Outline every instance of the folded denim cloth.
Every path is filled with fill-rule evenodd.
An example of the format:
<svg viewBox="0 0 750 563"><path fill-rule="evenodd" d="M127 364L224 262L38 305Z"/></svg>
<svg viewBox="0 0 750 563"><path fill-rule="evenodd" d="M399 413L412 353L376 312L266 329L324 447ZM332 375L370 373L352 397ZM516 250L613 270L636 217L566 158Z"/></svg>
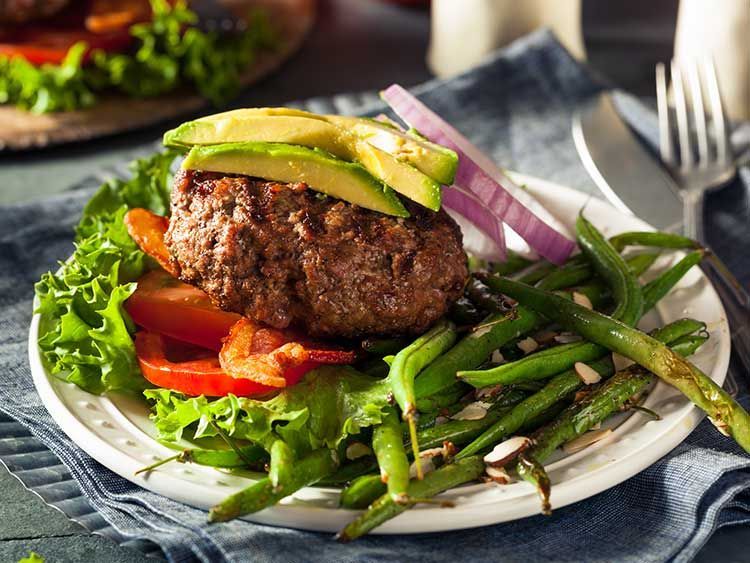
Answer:
<svg viewBox="0 0 750 563"><path fill-rule="evenodd" d="M705 421L674 451L630 480L585 501L555 511L552 517L532 517L504 524L463 531L404 536L370 536L345 546L332 541L330 535L238 522L209 526L204 512L146 491L99 465L72 442L47 414L32 384L27 358L27 332L32 310L33 284L42 273L71 252L72 225L98 181L93 179L60 196L33 203L0 207L0 410L22 423L62 461L81 489L66 494L81 494L123 538L150 540L159 545L169 560L294 562L303 561L373 561L416 560L430 562L461 560L547 561L688 561L719 526L750 521L750 459L730 440L724 439ZM433 81L415 89L421 98L504 166L590 192L596 190L579 163L570 135L571 113L601 88L549 33L539 32L519 41L464 75L445 81ZM736 186L712 197L707 206L717 247L744 281L750 274L750 260L730 251L750 244L747 198L750 171L744 169ZM375 95L312 100L299 104L314 111L375 113L383 109ZM635 105L627 114L643 117L641 133L647 138L653 133L653 120ZM46 476L31 487L53 481L64 470L47 461ZM743 405L750 406L747 384L733 381Z"/></svg>

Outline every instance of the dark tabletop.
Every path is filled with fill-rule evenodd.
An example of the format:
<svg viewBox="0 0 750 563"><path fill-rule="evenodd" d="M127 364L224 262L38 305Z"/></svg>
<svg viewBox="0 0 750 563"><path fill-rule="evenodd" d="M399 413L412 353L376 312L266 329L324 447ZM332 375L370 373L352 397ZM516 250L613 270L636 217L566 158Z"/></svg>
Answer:
<svg viewBox="0 0 750 563"><path fill-rule="evenodd" d="M429 34L429 15L426 11L400 8L375 0L321 0L318 23L302 50L276 74L243 94L233 106L282 105L290 101L345 92L372 90L394 82L410 87L431 77L424 60ZM133 562L149 560L139 552L118 546L108 539L90 534L26 489L4 469L0 467L0 561L16 561L33 549L49 561ZM64 190L97 168L125 160L139 153L161 136L165 123L144 131L35 152L0 156L0 204L27 200ZM719 530L696 559L703 563L719 561L728 563L750 561L746 546L750 544L750 526ZM599 60L616 58L618 53L600 54Z"/></svg>

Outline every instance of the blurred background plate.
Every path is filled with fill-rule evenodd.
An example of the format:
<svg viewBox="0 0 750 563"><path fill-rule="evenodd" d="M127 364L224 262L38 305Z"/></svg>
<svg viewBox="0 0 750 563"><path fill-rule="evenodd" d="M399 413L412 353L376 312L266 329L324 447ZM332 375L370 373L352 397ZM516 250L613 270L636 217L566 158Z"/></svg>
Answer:
<svg viewBox="0 0 750 563"><path fill-rule="evenodd" d="M93 107L83 110L38 115L8 106L0 106L0 149L20 150L86 140L152 125L196 111L208 106L208 102L191 90L182 89L168 94L152 98L138 99L117 95L103 95ZM247 87L271 73L298 50L314 23L316 14L316 0L234 0L225 4L236 10L256 7L264 9L280 38L279 47L272 51L261 52L242 77L242 86Z"/></svg>

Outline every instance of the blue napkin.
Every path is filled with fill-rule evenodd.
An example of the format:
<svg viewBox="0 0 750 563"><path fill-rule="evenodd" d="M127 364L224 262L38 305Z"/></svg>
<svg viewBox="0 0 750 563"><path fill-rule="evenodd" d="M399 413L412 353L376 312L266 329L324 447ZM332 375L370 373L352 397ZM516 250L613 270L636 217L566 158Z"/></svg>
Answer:
<svg viewBox="0 0 750 563"><path fill-rule="evenodd" d="M0 409L24 425L65 464L88 501L125 538L150 540L158 544L170 561L261 561L265 562L418 560L428 562L465 560L544 561L688 561L719 526L750 522L750 458L705 421L669 455L624 483L583 502L557 510L551 517L532 517L510 523L463 531L405 536L370 536L348 545L336 544L329 535L237 522L218 525L206 524L206 513L143 490L99 465L72 442L49 417L32 385L26 354L26 341L32 306L32 285L43 272L71 253L72 225L98 181L94 178L69 192L36 203L0 207ZM522 39L464 75L445 81L433 81L415 89L426 103L468 135L504 166L591 192L595 190L580 164L569 133L572 111L602 88L573 60L550 34L542 31ZM747 248L750 238L748 217L737 213L747 201L748 170L735 187L710 199L711 228L718 241L731 241L734 248ZM316 111L377 112L383 108L373 96L311 100L300 105ZM750 260L725 256L745 281L750 274ZM745 383L731 382L738 390L741 402L748 408L750 401ZM48 462L49 481L55 479L55 462ZM720 251L733 247L721 244Z"/></svg>

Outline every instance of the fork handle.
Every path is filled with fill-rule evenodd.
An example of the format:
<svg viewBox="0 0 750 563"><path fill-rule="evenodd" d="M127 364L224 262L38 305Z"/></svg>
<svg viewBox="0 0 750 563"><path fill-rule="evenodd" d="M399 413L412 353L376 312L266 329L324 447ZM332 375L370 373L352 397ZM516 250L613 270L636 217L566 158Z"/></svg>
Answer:
<svg viewBox="0 0 750 563"><path fill-rule="evenodd" d="M713 285L720 297L726 312L734 351L745 369L750 372L750 295L716 254L710 252L708 259L704 262L702 269ZM690 190L683 192L684 216L684 231L685 235L704 244L706 243L703 228L703 194L701 190Z"/></svg>

